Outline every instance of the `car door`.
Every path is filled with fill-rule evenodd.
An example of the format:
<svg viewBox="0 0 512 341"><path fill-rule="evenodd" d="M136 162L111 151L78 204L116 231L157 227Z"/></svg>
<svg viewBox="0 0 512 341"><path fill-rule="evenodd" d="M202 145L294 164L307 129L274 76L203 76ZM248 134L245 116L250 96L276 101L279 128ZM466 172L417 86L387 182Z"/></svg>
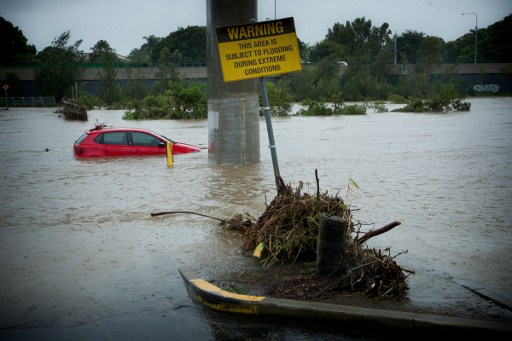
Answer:
<svg viewBox="0 0 512 341"><path fill-rule="evenodd" d="M134 150L135 155L159 155L166 154L166 142L162 139L150 134L143 132L139 132L131 131L129 134L130 143L132 143Z"/></svg>
<svg viewBox="0 0 512 341"><path fill-rule="evenodd" d="M106 132L101 134L100 138L95 139L95 141L98 140L98 151L101 156L128 156L133 154L133 147L129 145L128 140L128 136L126 132L122 131L117 131L115 132Z"/></svg>

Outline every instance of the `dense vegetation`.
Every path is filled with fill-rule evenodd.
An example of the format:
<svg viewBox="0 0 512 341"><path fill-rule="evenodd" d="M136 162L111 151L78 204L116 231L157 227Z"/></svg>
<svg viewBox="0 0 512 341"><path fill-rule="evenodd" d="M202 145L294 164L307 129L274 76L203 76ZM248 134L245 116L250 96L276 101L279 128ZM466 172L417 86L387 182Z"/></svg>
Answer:
<svg viewBox="0 0 512 341"><path fill-rule="evenodd" d="M345 106L344 101L372 101L393 99L408 102L411 108L422 110L433 108L445 110L469 110L465 105L456 105L454 101L472 93L472 89L458 77L455 67L452 73L434 81L430 77L432 67L440 63L471 63L474 59L474 30L451 42L421 32L407 31L398 36L394 35L387 22L375 27L370 20L363 17L350 22L334 24L323 40L311 46L299 41L300 51L304 66L302 71L284 75L278 83L267 83L273 115L289 115L293 101L303 103L305 108L300 115L364 114L367 106ZM124 117L132 119L153 118L206 118L207 96L204 85L184 82L175 70L180 64L206 64L206 26L192 26L179 29L162 38L153 36L143 37L147 41L140 47L132 50L126 60L122 60L105 40L100 40L92 47L87 62L80 47L82 41L70 42L71 32L67 31L54 39L51 45L38 53L33 45L29 45L21 30L0 16L3 49L0 55L0 65L33 65L42 95L55 96L57 100L68 97L84 62L101 65L101 88L94 96L88 93L83 83L78 90L78 100L89 108L98 107L129 109ZM479 30L478 61L484 63L512 63L512 46L507 40L512 30L512 13L502 20ZM140 64L157 64L159 81L150 87L135 71ZM414 63L414 70L392 80L387 76L388 68L395 63L406 66ZM3 81L11 85L10 96L16 95L17 74L9 73ZM124 66L131 78L125 83L116 82L117 69ZM347 62L349 66L342 78L339 74L339 61ZM505 70L506 75L512 70Z"/></svg>

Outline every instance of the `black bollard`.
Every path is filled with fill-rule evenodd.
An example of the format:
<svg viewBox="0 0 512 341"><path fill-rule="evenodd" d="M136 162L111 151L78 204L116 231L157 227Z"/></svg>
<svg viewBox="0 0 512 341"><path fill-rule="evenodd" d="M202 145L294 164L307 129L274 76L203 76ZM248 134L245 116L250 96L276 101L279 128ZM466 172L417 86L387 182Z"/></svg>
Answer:
<svg viewBox="0 0 512 341"><path fill-rule="evenodd" d="M331 216L326 213L321 213L319 231L317 242L316 272L322 275L334 273L346 273L346 266L344 262L344 257L346 245L346 239L347 223L342 217Z"/></svg>

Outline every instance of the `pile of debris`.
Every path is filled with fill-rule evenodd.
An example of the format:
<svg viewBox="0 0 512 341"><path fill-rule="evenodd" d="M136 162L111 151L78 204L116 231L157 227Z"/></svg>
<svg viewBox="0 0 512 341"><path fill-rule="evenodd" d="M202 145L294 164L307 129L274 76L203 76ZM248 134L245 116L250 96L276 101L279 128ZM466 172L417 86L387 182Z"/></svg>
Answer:
<svg viewBox="0 0 512 341"><path fill-rule="evenodd" d="M401 224L394 222L376 230L371 230L365 233L361 232L362 223L354 223L350 209L341 198L317 191L316 195L301 193L302 181L296 191L280 179L278 194L267 207L264 213L255 221L250 216L236 215L220 223L224 228L235 229L242 231L242 250L244 254L251 252L255 256L260 258L263 269L268 271L269 275L265 280L273 284L267 294L277 297L312 300L331 292L340 292L387 299L399 300L406 297L408 287L404 271L394 260L396 256L391 256L389 248L383 251L364 247L364 243L370 238L388 231ZM310 266L317 259L317 245L322 214L342 218L347 224L342 261L344 271L334 271L330 274L320 273ZM286 277L282 272L283 268L290 269L299 269L294 272L286 271ZM272 268L280 268L281 275L274 272ZM270 279L273 272L278 280L274 281Z"/></svg>
<svg viewBox="0 0 512 341"><path fill-rule="evenodd" d="M60 101L58 110L57 111L58 113L62 113L66 119L70 120L74 120L87 121L88 119L88 115L85 107L76 103L71 99L64 98Z"/></svg>

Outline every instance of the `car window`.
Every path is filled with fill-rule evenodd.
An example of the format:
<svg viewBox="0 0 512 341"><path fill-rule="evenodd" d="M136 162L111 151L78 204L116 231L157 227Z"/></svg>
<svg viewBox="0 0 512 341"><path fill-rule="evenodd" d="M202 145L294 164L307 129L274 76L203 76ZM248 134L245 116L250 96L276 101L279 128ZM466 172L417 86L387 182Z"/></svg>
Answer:
<svg viewBox="0 0 512 341"><path fill-rule="evenodd" d="M151 135L145 133L139 132L131 132L131 134L133 145L138 146L157 146L162 142L159 139Z"/></svg>
<svg viewBox="0 0 512 341"><path fill-rule="evenodd" d="M88 135L86 134L84 134L78 138L75 142L75 144L80 144Z"/></svg>
<svg viewBox="0 0 512 341"><path fill-rule="evenodd" d="M127 136L125 132L107 132L109 133L104 133L95 138L95 142L102 144L128 145Z"/></svg>

